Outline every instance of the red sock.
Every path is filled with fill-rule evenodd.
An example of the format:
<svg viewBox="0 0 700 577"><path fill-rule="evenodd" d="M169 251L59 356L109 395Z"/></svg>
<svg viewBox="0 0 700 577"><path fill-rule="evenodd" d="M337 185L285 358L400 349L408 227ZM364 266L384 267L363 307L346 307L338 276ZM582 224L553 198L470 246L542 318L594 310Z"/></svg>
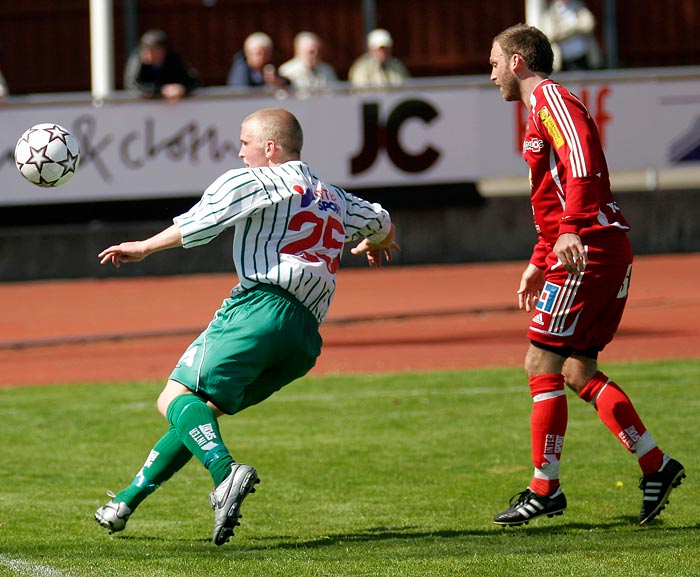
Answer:
<svg viewBox="0 0 700 577"><path fill-rule="evenodd" d="M532 459L535 470L530 489L540 495L552 495L559 487L559 464L568 418L568 409L563 374L545 374L530 377L529 381L533 405L531 416Z"/></svg>
<svg viewBox="0 0 700 577"><path fill-rule="evenodd" d="M631 401L619 386L599 371L593 377L579 393L580 398L594 405L601 420L629 451L635 453L638 457L640 466L644 475L650 474L657 471L661 467L663 452L658 448L642 422Z"/></svg>

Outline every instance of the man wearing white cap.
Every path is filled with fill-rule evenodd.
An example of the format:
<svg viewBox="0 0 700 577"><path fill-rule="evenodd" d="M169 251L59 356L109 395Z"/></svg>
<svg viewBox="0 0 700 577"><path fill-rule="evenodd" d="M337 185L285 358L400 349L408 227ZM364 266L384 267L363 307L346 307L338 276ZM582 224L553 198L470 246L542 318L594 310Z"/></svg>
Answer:
<svg viewBox="0 0 700 577"><path fill-rule="evenodd" d="M367 36L367 52L355 60L349 71L349 81L356 87L373 87L396 86L402 84L410 75L404 64L392 55L393 45L393 40L389 32L384 29L374 29Z"/></svg>

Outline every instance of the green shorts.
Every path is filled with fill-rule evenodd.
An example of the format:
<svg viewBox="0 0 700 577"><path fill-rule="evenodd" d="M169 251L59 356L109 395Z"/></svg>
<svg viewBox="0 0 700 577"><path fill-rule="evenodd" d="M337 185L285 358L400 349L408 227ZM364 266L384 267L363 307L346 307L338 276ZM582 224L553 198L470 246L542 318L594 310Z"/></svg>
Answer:
<svg viewBox="0 0 700 577"><path fill-rule="evenodd" d="M227 414L233 414L260 402L292 381L306 374L314 365L321 350L322 341L318 328L318 322L310 311L288 292L276 286L260 284L255 287L225 300L206 329L198 336L181 357L170 377L205 399L210 401Z"/></svg>

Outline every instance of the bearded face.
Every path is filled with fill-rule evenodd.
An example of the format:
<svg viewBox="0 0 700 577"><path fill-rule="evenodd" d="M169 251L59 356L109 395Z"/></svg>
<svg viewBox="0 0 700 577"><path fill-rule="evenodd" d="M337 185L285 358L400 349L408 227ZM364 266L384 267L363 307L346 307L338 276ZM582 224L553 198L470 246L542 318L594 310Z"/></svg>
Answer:
<svg viewBox="0 0 700 577"><path fill-rule="evenodd" d="M490 78L499 88L503 97L507 101L517 101L521 99L521 92L518 79L511 69L509 62L510 59L506 59L502 49L498 43L494 43L491 50L490 62L492 69Z"/></svg>
<svg viewBox="0 0 700 577"><path fill-rule="evenodd" d="M509 102L521 100L521 92L517 77L507 66L500 80L500 85L498 84L504 99Z"/></svg>

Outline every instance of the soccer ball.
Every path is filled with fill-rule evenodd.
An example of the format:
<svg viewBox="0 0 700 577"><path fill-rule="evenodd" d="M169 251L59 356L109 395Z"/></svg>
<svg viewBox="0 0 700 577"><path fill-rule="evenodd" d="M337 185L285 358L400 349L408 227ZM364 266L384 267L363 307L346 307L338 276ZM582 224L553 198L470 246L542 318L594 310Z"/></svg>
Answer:
<svg viewBox="0 0 700 577"><path fill-rule="evenodd" d="M24 178L35 185L42 187L54 187L65 183L74 175L79 165L80 151L78 143L71 133L60 125L52 123L42 123L34 126L27 130L19 139L15 148L15 162L18 169Z"/></svg>

